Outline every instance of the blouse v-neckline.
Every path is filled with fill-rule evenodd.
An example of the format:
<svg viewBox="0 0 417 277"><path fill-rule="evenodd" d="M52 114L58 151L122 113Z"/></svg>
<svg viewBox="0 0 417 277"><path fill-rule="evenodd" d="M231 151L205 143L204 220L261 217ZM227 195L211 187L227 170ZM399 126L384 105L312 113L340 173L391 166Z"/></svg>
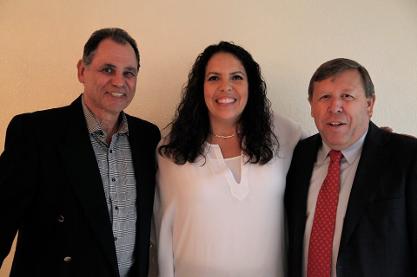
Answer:
<svg viewBox="0 0 417 277"><path fill-rule="evenodd" d="M240 182L236 181L231 170L227 165L223 156L219 145L207 143L208 151L208 156L218 168L221 169L220 171L227 182L232 196L241 201L247 197L249 193L249 186L248 182L246 166L244 166L244 156L242 152L240 156L241 158L240 167L241 165L241 171Z"/></svg>

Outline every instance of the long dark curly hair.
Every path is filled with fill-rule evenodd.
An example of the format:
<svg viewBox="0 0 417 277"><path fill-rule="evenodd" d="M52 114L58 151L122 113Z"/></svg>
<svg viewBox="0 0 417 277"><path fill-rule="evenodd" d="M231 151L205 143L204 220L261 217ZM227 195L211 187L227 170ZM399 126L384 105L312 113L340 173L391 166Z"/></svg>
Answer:
<svg viewBox="0 0 417 277"><path fill-rule="evenodd" d="M161 145L158 150L159 154L166 156L174 160L175 164L184 164L187 162L194 162L200 155L204 157L204 144L211 132L208 110L204 98L204 83L206 67L211 57L219 52L232 54L241 62L245 69L248 77L248 101L238 121L239 130L239 134L241 141L241 148L248 157L247 162L254 163L264 164L271 160L278 149L278 140L272 129L272 117L271 104L266 95L266 84L262 77L259 65L252 57L250 53L243 48L235 44L223 41L217 44L208 46L197 58L188 76L188 81L182 92L182 98L172 122L167 127L171 126L171 130L169 136L169 140L166 145Z"/></svg>

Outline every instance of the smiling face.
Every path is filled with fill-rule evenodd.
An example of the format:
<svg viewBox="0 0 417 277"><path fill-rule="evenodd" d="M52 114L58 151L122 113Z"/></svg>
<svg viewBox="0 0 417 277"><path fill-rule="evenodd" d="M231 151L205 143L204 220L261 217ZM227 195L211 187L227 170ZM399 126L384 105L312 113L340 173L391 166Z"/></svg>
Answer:
<svg viewBox="0 0 417 277"><path fill-rule="evenodd" d="M121 111L126 108L134 97L138 70L138 65L134 50L130 44L121 44L109 39L104 39L98 46L90 64L86 65L82 60L77 64L78 72L78 79L84 86L84 103L99 120L117 119Z"/></svg>
<svg viewBox="0 0 417 277"><path fill-rule="evenodd" d="M323 140L329 147L335 150L341 150L345 149L354 143L367 131L369 122L372 115L375 98L374 96L367 98L365 93L360 75L357 70L346 70L336 75L314 83L312 96L310 100L311 110L311 114Z"/></svg>
<svg viewBox="0 0 417 277"><path fill-rule="evenodd" d="M212 56L208 62L206 67L204 83L204 97L209 113L210 122L212 127L216 124L230 124L235 125L237 122L246 105L248 97L248 81L246 71L240 60L233 55L229 53L220 52Z"/></svg>

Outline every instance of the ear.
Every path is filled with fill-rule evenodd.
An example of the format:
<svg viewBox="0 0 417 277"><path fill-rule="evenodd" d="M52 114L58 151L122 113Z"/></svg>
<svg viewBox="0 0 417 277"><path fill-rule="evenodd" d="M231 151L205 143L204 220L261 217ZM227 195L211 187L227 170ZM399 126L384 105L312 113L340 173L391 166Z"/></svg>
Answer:
<svg viewBox="0 0 417 277"><path fill-rule="evenodd" d="M308 101L310 105L310 114L312 118L313 116L312 101L312 97L308 97Z"/></svg>
<svg viewBox="0 0 417 277"><path fill-rule="evenodd" d="M373 114L373 109L375 101L376 100L375 95L372 96L367 98L367 107L369 118L371 118Z"/></svg>
<svg viewBox="0 0 417 277"><path fill-rule="evenodd" d="M79 60L77 64L77 73L78 79L80 83L84 83L84 77L85 79L84 75L85 69L86 67L83 61L81 60Z"/></svg>

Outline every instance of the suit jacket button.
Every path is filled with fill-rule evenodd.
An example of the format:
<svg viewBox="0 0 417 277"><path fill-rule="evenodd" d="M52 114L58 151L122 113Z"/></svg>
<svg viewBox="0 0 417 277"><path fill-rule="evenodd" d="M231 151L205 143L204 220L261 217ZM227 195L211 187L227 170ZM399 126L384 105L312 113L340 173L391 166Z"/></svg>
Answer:
<svg viewBox="0 0 417 277"><path fill-rule="evenodd" d="M68 263L72 261L72 257L68 256L64 257L63 261L64 259L64 262Z"/></svg>
<svg viewBox="0 0 417 277"><path fill-rule="evenodd" d="M57 219L57 220L59 223L63 223L65 218L64 217L63 215L59 215Z"/></svg>

